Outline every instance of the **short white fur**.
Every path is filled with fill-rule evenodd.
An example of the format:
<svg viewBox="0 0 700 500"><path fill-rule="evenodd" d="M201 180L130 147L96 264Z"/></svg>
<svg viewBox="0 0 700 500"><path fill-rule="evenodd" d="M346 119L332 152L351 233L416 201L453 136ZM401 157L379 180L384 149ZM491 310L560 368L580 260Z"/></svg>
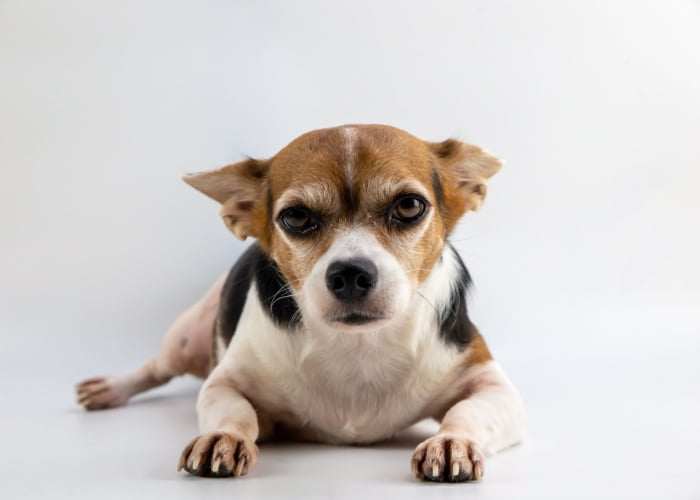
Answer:
<svg viewBox="0 0 700 500"><path fill-rule="evenodd" d="M412 423L429 416L460 395L473 379L498 388L499 397L520 401L494 361L465 372L463 366L464 354L455 347L447 346L439 336L436 310L446 307L452 282L458 271L457 263L451 251L446 249L441 260L420 288L420 294L413 294L406 314L386 328L363 334L342 334L306 325L297 331L289 332L275 325L263 309L254 286L250 290L237 330L223 358L203 387L198 406L202 432L220 430L227 413L234 406L239 408L234 419L250 413L243 402L221 406L219 399L207 396L209 386L220 392L222 384L230 386L229 396L251 400L259 419L288 419L287 424L298 427L299 436L340 443L366 443L388 438ZM488 450L512 443L521 423L508 421L498 435L488 436L488 432L474 430L473 435L488 440L484 445ZM482 398L487 401L493 397L487 390Z"/></svg>

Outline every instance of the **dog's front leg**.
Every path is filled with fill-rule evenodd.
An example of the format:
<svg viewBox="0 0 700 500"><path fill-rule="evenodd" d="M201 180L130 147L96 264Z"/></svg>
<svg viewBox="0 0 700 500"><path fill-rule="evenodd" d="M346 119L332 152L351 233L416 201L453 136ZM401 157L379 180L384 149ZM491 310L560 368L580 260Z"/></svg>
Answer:
<svg viewBox="0 0 700 500"><path fill-rule="evenodd" d="M443 422L437 434L418 445L412 459L412 471L417 478L435 481L463 481L480 479L484 470L484 454L489 455L520 442L524 435L524 410L520 396L498 365L493 360L468 368L460 380L460 385L465 387L464 398L454 404L442 415L435 416Z"/></svg>
<svg viewBox="0 0 700 500"><path fill-rule="evenodd" d="M181 455L178 470L184 468L190 473L202 476L220 477L245 475L254 466L258 453L258 449L255 443L260 432L256 413L250 402L237 390L229 377L221 370L214 370L200 392L197 404L200 434L186 446Z"/></svg>

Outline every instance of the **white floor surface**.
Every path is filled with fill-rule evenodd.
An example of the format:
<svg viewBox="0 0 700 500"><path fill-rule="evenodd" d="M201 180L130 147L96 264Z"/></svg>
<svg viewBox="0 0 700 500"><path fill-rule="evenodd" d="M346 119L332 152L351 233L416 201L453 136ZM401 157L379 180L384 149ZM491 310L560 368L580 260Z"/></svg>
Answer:
<svg viewBox="0 0 700 500"><path fill-rule="evenodd" d="M697 357L699 344L696 335L673 335L673 343L654 342L640 330L640 344L647 347L624 356L594 353L597 340L580 337L589 347L588 355L560 357L526 352L527 347L502 349L508 356L501 361L525 397L529 415L529 439L522 445L487 459L484 480L475 484L431 484L413 480L408 463L415 444L428 435L435 424L424 422L394 442L368 447L343 447L289 443L262 446L258 465L249 476L241 479L199 479L175 471L181 447L197 432L194 404L199 382L187 377L136 398L128 407L88 414L75 404L71 385L83 376L127 369L157 347L157 336L149 332L142 340L132 331L103 330L99 336L85 331L69 331L69 322L48 327L45 319L18 321L11 329L0 358L4 375L0 381L3 396L0 498L169 498L373 498L576 499L611 498L700 499L700 370Z"/></svg>

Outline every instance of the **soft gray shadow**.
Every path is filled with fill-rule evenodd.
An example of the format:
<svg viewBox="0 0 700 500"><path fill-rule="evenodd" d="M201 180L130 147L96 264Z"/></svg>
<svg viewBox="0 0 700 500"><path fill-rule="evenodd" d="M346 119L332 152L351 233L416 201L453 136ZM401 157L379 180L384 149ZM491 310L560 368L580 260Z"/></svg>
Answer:
<svg viewBox="0 0 700 500"><path fill-rule="evenodd" d="M418 444L432 435L428 430L412 427L387 440L369 444L329 444L320 442L299 440L281 438L259 443L261 449L298 449L303 446L305 450L316 448L320 450L324 448L333 447L337 448L352 447L385 450L391 450L404 449L413 450Z"/></svg>
<svg viewBox="0 0 700 500"><path fill-rule="evenodd" d="M381 449L414 449L419 443L428 438L433 434L427 430L414 427L411 427L389 440L377 443L371 446Z"/></svg>

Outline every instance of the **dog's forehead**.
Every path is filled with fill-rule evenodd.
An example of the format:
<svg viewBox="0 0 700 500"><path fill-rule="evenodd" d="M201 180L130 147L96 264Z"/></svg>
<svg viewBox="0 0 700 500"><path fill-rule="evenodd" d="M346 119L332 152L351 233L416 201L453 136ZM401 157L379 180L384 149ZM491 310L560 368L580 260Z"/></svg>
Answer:
<svg viewBox="0 0 700 500"><path fill-rule="evenodd" d="M276 200L289 191L302 192L310 186L341 194L354 191L355 196L362 197L364 190L379 183L395 184L401 180L408 180L428 186L434 166L429 150L424 142L405 132L392 127L376 125L350 125L313 131L299 137L282 150L272 159L270 171L270 182L272 198Z"/></svg>

